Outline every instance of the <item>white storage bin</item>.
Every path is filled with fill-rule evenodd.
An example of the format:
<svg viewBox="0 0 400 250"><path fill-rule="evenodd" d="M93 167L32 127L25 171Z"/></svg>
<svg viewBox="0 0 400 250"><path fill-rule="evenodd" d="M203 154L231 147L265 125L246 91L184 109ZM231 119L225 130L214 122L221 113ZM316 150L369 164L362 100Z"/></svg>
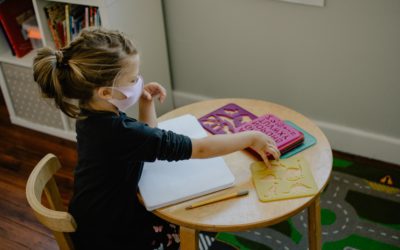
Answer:
<svg viewBox="0 0 400 250"><path fill-rule="evenodd" d="M32 16L26 20L22 25L23 30L25 33L27 37L29 37L33 48L35 49L43 47L42 39L37 22L36 17L34 16Z"/></svg>

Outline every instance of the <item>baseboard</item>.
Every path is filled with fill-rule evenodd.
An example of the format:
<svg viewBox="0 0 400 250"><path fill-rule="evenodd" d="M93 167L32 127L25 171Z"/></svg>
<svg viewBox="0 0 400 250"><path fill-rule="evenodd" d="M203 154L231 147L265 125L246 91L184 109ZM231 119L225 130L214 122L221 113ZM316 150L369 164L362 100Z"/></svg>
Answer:
<svg viewBox="0 0 400 250"><path fill-rule="evenodd" d="M358 129L335 124L331 123L314 120L318 126L322 129L331 144L332 148L345 152L369 158L400 165L400 139L391 137L384 135L368 132Z"/></svg>
<svg viewBox="0 0 400 250"><path fill-rule="evenodd" d="M344 152L369 158L400 165L400 138L394 138L387 136L364 131L364 130L344 126L323 121L316 120L311 118L321 129L327 137L333 149ZM203 96L179 91L173 91L173 95L175 106L178 107L203 100L212 99L212 97Z"/></svg>

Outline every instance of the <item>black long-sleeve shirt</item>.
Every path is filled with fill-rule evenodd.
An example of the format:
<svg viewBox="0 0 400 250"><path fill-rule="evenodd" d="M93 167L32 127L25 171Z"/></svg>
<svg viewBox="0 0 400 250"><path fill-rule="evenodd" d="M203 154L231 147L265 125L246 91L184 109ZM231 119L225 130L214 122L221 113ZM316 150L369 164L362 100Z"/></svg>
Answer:
<svg viewBox="0 0 400 250"><path fill-rule="evenodd" d="M122 111L118 115L111 112L95 112L84 110L83 114L88 118L76 121L76 127L78 147L78 163L74 175L74 193L70 202L69 211L77 222L77 232L71 235L77 248L96 247L117 249L122 248L127 249L140 241L141 226L145 225L147 212L137 199L138 184L145 161L166 160L170 161L187 159L191 157L192 149L191 140L186 136L176 134L172 132L150 127L134 119L127 117Z"/></svg>

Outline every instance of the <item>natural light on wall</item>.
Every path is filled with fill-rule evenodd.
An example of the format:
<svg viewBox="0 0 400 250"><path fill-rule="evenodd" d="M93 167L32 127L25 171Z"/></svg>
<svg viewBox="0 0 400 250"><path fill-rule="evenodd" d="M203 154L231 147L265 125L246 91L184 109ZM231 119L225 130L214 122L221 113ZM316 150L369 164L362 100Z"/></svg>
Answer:
<svg viewBox="0 0 400 250"><path fill-rule="evenodd" d="M296 3L310 5L318 6L323 7L325 3L325 0L280 0L282 1Z"/></svg>

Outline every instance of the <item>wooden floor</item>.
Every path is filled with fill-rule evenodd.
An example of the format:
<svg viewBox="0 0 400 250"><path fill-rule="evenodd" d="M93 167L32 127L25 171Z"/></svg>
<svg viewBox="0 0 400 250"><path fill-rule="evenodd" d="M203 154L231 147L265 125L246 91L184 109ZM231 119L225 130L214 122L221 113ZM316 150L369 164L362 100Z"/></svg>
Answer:
<svg viewBox="0 0 400 250"><path fill-rule="evenodd" d="M25 184L30 173L37 162L46 154L51 152L58 156L63 167L56 176L56 180L61 192L63 200L66 206L71 195L73 179L72 174L76 161L76 144L72 142L44 134L18 126L11 124L7 110L1 92L0 93L0 206L0 249L58 249L57 245L52 236L52 234L37 221L25 198ZM338 152L334 152L334 156L360 161L369 162L376 162L379 166L392 168L396 166Z"/></svg>
<svg viewBox="0 0 400 250"><path fill-rule="evenodd" d="M76 160L76 147L75 143L37 132L14 125L10 123L9 116L1 92L0 93L0 174L0 249L59 249L50 231L43 227L36 219L25 198L25 185L28 177L34 166L43 156L49 152L53 153L59 157L63 167L57 174L56 179L65 204L67 203L72 193L72 173Z"/></svg>

